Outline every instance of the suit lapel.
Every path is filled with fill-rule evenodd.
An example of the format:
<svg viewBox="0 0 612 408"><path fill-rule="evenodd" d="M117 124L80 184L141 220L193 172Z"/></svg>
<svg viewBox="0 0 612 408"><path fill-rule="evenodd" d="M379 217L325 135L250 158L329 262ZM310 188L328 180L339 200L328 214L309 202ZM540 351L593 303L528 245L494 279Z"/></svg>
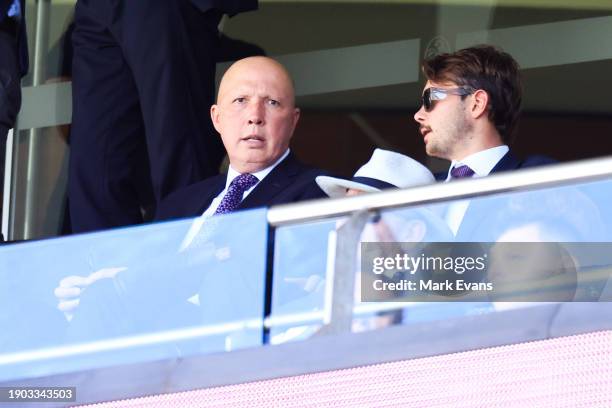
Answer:
<svg viewBox="0 0 612 408"><path fill-rule="evenodd" d="M287 157L272 170L241 203L239 208L244 209L272 205L275 201L275 197L282 193L286 188L290 186L295 175L299 173L300 167L294 156L290 153Z"/></svg>
<svg viewBox="0 0 612 408"><path fill-rule="evenodd" d="M435 173L434 176L435 180L439 182L443 182L447 179L448 175L448 172L438 172L440 173Z"/></svg>
<svg viewBox="0 0 612 408"><path fill-rule="evenodd" d="M520 161L514 155L511 151L508 151L499 161L493 168L490 173L494 173L517 169L520 165Z"/></svg>
<svg viewBox="0 0 612 408"><path fill-rule="evenodd" d="M204 213L208 208L215 197L224 189L227 177L227 174L223 174L215 177L215 179L211 181L213 183L209 188L207 185L201 190L200 200L193 200L194 203L197 203L198 207L196 210L191 213L195 214L200 215Z"/></svg>

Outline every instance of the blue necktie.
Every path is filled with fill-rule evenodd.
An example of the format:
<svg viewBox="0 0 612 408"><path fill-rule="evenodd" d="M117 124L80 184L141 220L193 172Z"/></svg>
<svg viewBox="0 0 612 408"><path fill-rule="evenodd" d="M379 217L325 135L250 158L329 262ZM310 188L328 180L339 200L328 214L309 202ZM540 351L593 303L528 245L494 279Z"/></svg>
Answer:
<svg viewBox="0 0 612 408"><path fill-rule="evenodd" d="M244 173L236 177L230 184L226 193L214 214L225 214L234 211L240 204L245 191L246 191L255 185L259 180L253 175L249 173Z"/></svg>

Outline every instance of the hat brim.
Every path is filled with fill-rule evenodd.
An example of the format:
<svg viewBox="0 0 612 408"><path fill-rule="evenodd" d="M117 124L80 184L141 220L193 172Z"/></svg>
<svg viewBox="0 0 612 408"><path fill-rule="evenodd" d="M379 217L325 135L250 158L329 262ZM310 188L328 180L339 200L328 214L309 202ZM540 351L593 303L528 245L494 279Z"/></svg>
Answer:
<svg viewBox="0 0 612 408"><path fill-rule="evenodd" d="M349 180L327 176L317 176L315 180L318 185L329 197L334 198L345 197L347 189L355 189L370 193L381 191L380 189L361 183L356 182Z"/></svg>

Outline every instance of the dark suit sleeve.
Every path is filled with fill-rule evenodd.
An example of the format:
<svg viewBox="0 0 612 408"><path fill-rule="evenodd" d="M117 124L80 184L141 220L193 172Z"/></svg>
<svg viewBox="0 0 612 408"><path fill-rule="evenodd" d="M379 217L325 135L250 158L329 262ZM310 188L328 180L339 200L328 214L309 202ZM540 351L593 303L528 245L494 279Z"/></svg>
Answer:
<svg viewBox="0 0 612 408"><path fill-rule="evenodd" d="M539 155L528 156L526 159L519 159L517 156L516 157L511 149L506 155L504 155L491 171L491 173L497 173L507 171L544 165L556 163L555 160L545 156Z"/></svg>
<svg viewBox="0 0 612 408"><path fill-rule="evenodd" d="M154 220L155 222L181 218L179 209L176 203L181 203L181 196L180 191L169 195L169 196L159 202L156 209Z"/></svg>
<svg viewBox="0 0 612 408"><path fill-rule="evenodd" d="M223 174L217 176L211 177L173 192L160 201L157 206L154 221L161 221L199 216L206 210L212 201L224 188L227 175Z"/></svg>
<svg viewBox="0 0 612 408"><path fill-rule="evenodd" d="M198 216L196 207L198 206L194 202L196 196L190 193L195 189L191 186L184 189L179 190L163 199L158 203L154 219L154 221L164 221Z"/></svg>
<svg viewBox="0 0 612 408"><path fill-rule="evenodd" d="M320 189L315 180L317 176L325 175L326 176L333 176L330 174L320 169L312 168L304 168L296 179L292 181L291 185L286 188L283 192L268 204L269 206L292 203L323 198L327 198L327 195Z"/></svg>

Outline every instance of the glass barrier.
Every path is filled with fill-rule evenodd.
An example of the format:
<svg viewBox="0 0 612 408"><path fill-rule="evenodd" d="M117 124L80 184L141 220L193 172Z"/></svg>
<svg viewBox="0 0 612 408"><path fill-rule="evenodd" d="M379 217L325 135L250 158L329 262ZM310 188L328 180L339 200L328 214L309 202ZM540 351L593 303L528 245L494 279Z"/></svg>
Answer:
<svg viewBox="0 0 612 408"><path fill-rule="evenodd" d="M150 361L216 351L226 351L261 344L266 264L267 233L266 209L259 209L210 218L179 221L0 247L0 364L0 381L10 380L143 361Z"/></svg>
<svg viewBox="0 0 612 408"><path fill-rule="evenodd" d="M269 340L270 344L278 344L294 339L307 337L316 331L319 326L313 326L311 322L323 322L326 282L328 271L329 236L335 229L338 219L331 219L313 223L277 228L275 234L274 265L274 274L272 294L272 304L270 320Z"/></svg>
<svg viewBox="0 0 612 408"><path fill-rule="evenodd" d="M464 200L455 200L444 205L436 220L443 220L454 239L453 244L442 247L428 245L412 252L403 248L396 253L415 255L423 261L444 259L455 263L452 270L434 266L409 276L417 290L382 290L386 295L404 297L407 301L418 300L403 309L397 321L404 324L474 315L520 307L536 306L542 302L589 302L609 300L611 287L608 282L612 265L612 236L608 227L612 218L607 201L612 189L612 180L607 180L531 191L520 191ZM404 270L393 276L397 270L389 269L386 273L390 282L399 282L408 276ZM483 268L469 269L465 267L467 260L483 261ZM420 221L429 230L432 221L421 217ZM383 220L387 215L396 215L396 209L384 213ZM360 279L373 278L366 273ZM460 271L458 260L463 263Z"/></svg>
<svg viewBox="0 0 612 408"><path fill-rule="evenodd" d="M393 325L438 321L554 302L595 302L612 300L612 283L609 278L612 270L612 213L608 204L612 189L612 179L529 191L519 191L421 206L386 210L375 213L351 235L340 232L340 226L355 219L356 215L332 221L278 227L275 248L275 274L272 315L269 321L272 343L304 339L321 332L323 325L329 323L332 292L338 293L329 282L339 283L333 274L345 273L343 284L354 285L353 331L369 330ZM352 257L356 260L343 271L333 260L339 257ZM340 240L356 239L353 250L341 249Z"/></svg>

